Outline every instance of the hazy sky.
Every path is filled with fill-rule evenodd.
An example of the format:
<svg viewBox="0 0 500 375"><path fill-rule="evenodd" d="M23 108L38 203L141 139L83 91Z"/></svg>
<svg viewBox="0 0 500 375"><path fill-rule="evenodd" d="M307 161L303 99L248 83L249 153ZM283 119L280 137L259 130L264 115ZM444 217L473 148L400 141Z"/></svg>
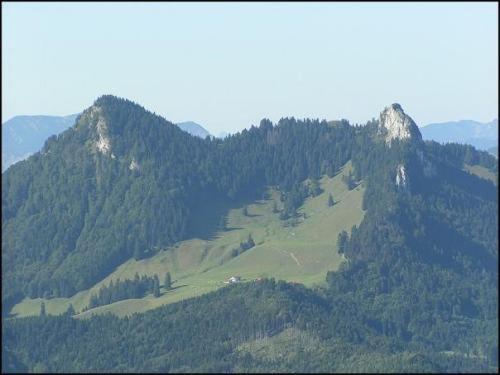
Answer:
<svg viewBox="0 0 500 375"><path fill-rule="evenodd" d="M198 122L215 134L221 131L235 131L259 122L264 116L274 121L286 116L333 119L346 118L355 124L376 117L385 105L398 101L417 124L462 119L489 121L498 116L498 3L228 3L2 3L2 123L14 115L27 114L65 115L79 112L91 105L98 96L109 93L130 99L174 122L190 120Z"/></svg>

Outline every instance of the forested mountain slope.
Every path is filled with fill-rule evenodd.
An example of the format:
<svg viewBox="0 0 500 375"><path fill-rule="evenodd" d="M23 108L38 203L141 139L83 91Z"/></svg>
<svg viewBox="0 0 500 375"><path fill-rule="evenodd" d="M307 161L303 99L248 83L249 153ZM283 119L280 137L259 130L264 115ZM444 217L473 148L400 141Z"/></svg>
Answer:
<svg viewBox="0 0 500 375"><path fill-rule="evenodd" d="M28 295L70 295L93 284L130 257L147 257L158 249L194 234L191 220L209 196L231 201L259 193L266 186L277 186L285 192L282 218L292 217L307 195L302 181L333 174L350 159L354 170L352 180L366 183L362 206L366 212L361 224L339 238L338 249L347 259L338 271L327 274L328 287L309 290L300 286L266 280L246 283L127 318L107 316L80 321L67 316L4 319L3 343L11 359L20 366L55 371L429 371L496 371L498 366L498 236L497 185L463 170L464 164L480 166L497 175L497 159L467 146L423 141L415 123L397 104L385 108L378 120L361 127L307 120L283 119L276 126L265 120L257 127L222 140L194 138L130 102L105 95L80 116L75 127L47 143L42 152L8 170L3 179L3 303ZM218 216L206 222L218 223Z"/></svg>
<svg viewBox="0 0 500 375"><path fill-rule="evenodd" d="M78 317L87 317L95 313L101 314L111 312L119 316L140 312L168 303L199 295L225 286L225 282L232 276L240 276L243 281L273 277L277 279L303 283L308 287L324 283L328 271L336 270L343 261L343 255L337 252L336 245L339 233L345 231L350 232L351 227L359 224L363 218L362 199L365 190L363 182L350 190L344 181L352 171L351 163L347 163L333 178L326 176L318 180L318 186L322 191L305 199L304 203L297 208L297 215L286 220L281 218L285 202L281 201L282 194L274 188L269 188L260 199L230 207L214 233L208 236L184 240L149 257L141 260L130 259L121 265L104 279L88 289L66 298L26 298L12 308L11 315L16 317L38 315L42 301L48 314L62 314L72 305ZM121 293L116 288L110 299L111 303L87 310L92 295L98 294L101 289L123 280L133 280L136 274L152 277L156 274L160 277L160 295L156 297L150 293L139 298ZM203 205L208 209L195 218L200 224L210 217L209 213L221 206L223 202L211 200ZM164 276L167 272L171 275L173 288L169 289L163 285ZM253 246L246 245L250 236L254 242ZM328 202L331 196L333 204Z"/></svg>
<svg viewBox="0 0 500 375"><path fill-rule="evenodd" d="M8 288L4 288L3 297L18 299L24 296L69 296L92 285L107 275L112 269L131 257L140 259L193 234L189 218L195 216L207 197L220 197L230 200L251 195L269 185L278 185L283 191L292 191L300 181L326 173L331 174L348 160L353 149L355 129L345 124L334 129L324 122L284 119L275 127L268 121L262 121L261 126L221 140L193 137L159 117L128 101L106 96L101 98L78 118L75 127L47 141L43 150L5 173L2 182L3 278ZM298 190L288 201L285 214L290 215L301 199ZM220 221L220 217L212 217L205 224L208 230Z"/></svg>

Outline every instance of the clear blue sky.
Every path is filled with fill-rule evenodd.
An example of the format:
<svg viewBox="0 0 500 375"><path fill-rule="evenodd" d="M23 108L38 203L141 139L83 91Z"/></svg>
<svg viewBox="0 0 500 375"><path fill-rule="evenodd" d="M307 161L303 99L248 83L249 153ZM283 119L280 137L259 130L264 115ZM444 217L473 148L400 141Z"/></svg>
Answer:
<svg viewBox="0 0 500 375"><path fill-rule="evenodd" d="M267 117L274 121L286 116L333 119L346 118L353 122L364 122L377 115L385 105L398 101L418 124L461 119L488 121L498 116L498 4L492 3L149 3L2 3L2 123L16 114L38 114L64 115L78 112L91 105L98 96L108 93L131 99L174 122L192 120L200 123L213 133L241 130Z"/></svg>

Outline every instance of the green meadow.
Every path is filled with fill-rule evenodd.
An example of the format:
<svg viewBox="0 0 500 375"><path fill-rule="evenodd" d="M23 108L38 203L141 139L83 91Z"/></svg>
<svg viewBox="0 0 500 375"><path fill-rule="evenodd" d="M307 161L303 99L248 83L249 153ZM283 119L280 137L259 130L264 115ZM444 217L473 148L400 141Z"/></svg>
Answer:
<svg viewBox="0 0 500 375"><path fill-rule="evenodd" d="M353 225L359 225L364 215L362 210L363 182L350 192L342 181L342 175L347 174L352 167L348 162L334 178L323 177L319 182L323 193L307 199L298 211L298 217L284 221L279 219L279 213L272 212L274 205L281 208L279 192L269 187L267 199L255 201L247 205L247 215L244 215L242 207L229 210L225 227L209 239L190 239L178 243L174 246L160 251L151 258L138 261L132 259L124 263L104 279L89 289L78 293L71 298L35 299L27 298L13 308L12 314L19 316L38 315L43 300L48 314L62 314L72 304L80 317L109 312L121 316L144 311L166 304L197 296L223 287L230 276L241 276L242 282L259 278L274 278L303 284L307 286L324 284L327 271L338 269L344 258L336 252L337 235L343 230L349 231ZM82 312L89 302L90 296L112 280L132 279L136 273L150 275L158 274L162 285L166 271L171 273L174 288L170 290L161 289L161 296L157 298L149 295L141 299L128 299ZM235 257L230 253L250 236L255 240L255 246ZM327 206L330 193L336 203L331 207Z"/></svg>

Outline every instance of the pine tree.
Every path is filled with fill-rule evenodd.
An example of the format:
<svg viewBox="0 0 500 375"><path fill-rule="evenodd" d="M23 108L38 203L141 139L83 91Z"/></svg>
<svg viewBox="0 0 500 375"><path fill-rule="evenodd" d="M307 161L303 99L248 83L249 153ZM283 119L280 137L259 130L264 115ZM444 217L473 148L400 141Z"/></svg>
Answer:
<svg viewBox="0 0 500 375"><path fill-rule="evenodd" d="M165 289L170 290L171 288L171 277L170 272L168 272L165 274L165 278L164 285Z"/></svg>
<svg viewBox="0 0 500 375"><path fill-rule="evenodd" d="M76 314L76 313L72 304L70 304L66 312L67 315L72 316Z"/></svg>
<svg viewBox="0 0 500 375"><path fill-rule="evenodd" d="M341 254L345 253L345 252L347 245L348 239L348 235L346 231L344 229L343 231L339 233L338 238L337 245L338 253Z"/></svg>
<svg viewBox="0 0 500 375"><path fill-rule="evenodd" d="M252 234L249 234L247 242L248 248L254 247L255 245L255 243L251 235Z"/></svg>
<svg viewBox="0 0 500 375"><path fill-rule="evenodd" d="M160 296L160 292L159 281L158 275L155 274L153 280L153 294L156 298Z"/></svg>
<svg viewBox="0 0 500 375"><path fill-rule="evenodd" d="M348 175L344 175L342 176L342 180L346 185L348 189L348 190L352 190L356 185L353 175L351 171L349 171Z"/></svg>
<svg viewBox="0 0 500 375"><path fill-rule="evenodd" d="M329 194L328 201L328 206L331 207L334 205L334 201L332 196L333 195Z"/></svg>
<svg viewBox="0 0 500 375"><path fill-rule="evenodd" d="M248 216L248 210L247 206L243 206L245 207L243 208L242 212L244 216Z"/></svg>
<svg viewBox="0 0 500 375"><path fill-rule="evenodd" d="M46 315L46 311L45 304L42 300L41 305L40 312L40 316L45 317Z"/></svg>

